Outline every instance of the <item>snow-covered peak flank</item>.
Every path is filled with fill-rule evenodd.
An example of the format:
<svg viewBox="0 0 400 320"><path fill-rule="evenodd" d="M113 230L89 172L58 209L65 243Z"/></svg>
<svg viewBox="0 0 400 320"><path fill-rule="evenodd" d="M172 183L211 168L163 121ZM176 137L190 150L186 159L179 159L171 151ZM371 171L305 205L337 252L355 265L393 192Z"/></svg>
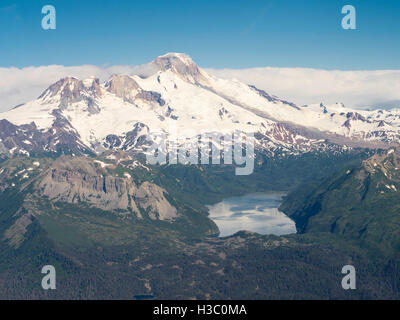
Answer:
<svg viewBox="0 0 400 320"><path fill-rule="evenodd" d="M52 85L43 92L39 98L39 99L51 96L52 97L58 95L63 96L67 96L73 94L77 95L80 92L85 90L94 88L99 84L99 80L93 77L82 81L73 77L66 77L61 79Z"/></svg>
<svg viewBox="0 0 400 320"><path fill-rule="evenodd" d="M193 84L199 84L204 85L208 84L209 75L198 67L192 60L188 55L180 53L170 53L156 58L153 62L149 63L161 72L170 71L182 78L184 80L189 82Z"/></svg>
<svg viewBox="0 0 400 320"><path fill-rule="evenodd" d="M93 77L84 80L68 77L60 80L45 90L39 98L15 109L0 114L0 125L10 127L9 123L18 126L34 123L34 128L40 132L60 135L49 148L56 147L63 141L79 140L79 147L69 149L74 150L86 148L96 152L101 152L108 148L134 149L146 142L146 134L151 131L164 131L180 137L190 137L204 132L227 131L237 130L254 132L261 147L271 150L278 148L307 151L321 143L321 139L327 137L326 133L362 141L387 142L399 142L400 113L398 110L388 111L357 111L349 109L340 104L324 106L323 104L299 107L292 103L280 99L254 87L235 80L223 80L210 75L200 68L186 54L170 53L156 59L150 63L155 72L146 77L123 75L114 75L104 83ZM21 131L21 141L27 141L34 138L35 134L27 135ZM4 142L0 141L0 151Z"/></svg>
<svg viewBox="0 0 400 320"><path fill-rule="evenodd" d="M182 63L185 64L188 66L193 65L195 64L188 54L171 52L164 55L159 56L156 60L172 61L176 61L179 60L181 64Z"/></svg>
<svg viewBox="0 0 400 320"><path fill-rule="evenodd" d="M90 99L93 104L96 98L102 95L102 89L99 82L99 79L93 78L86 79L82 81L77 79L73 77L67 77L60 80L52 85L41 94L38 99L45 103L60 103L59 107L64 108L68 106L68 104L84 100L89 101Z"/></svg>
<svg viewBox="0 0 400 320"><path fill-rule="evenodd" d="M99 85L99 79L94 76L90 76L92 77L86 79L82 81L85 87L88 88L92 88L96 86L97 85Z"/></svg>

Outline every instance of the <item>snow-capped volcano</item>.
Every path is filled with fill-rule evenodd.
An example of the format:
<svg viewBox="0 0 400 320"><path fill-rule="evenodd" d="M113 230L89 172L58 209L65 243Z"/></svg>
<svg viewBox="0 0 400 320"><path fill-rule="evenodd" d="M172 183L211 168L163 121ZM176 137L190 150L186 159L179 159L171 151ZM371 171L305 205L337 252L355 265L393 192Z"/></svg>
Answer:
<svg viewBox="0 0 400 320"><path fill-rule="evenodd" d="M154 131L162 131L181 137L192 137L204 132L231 131L237 130L255 133L259 148L272 152L278 148L296 152L305 152L313 149L326 147L324 140L327 136L332 135L364 141L389 142L399 142L400 112L376 111L371 112L350 110L341 105L326 106L316 105L299 107L292 103L280 99L254 87L235 80L222 80L210 75L200 68L186 54L170 53L156 59L148 65L151 72L146 76L115 75L103 84L96 78L81 80L69 77L60 80L48 88L35 100L0 115L0 151L11 153L28 153L34 151L67 151L73 153L91 152L100 153L109 148L117 148L129 151L137 148L146 141L148 133ZM312 135L307 134L307 129L312 129Z"/></svg>

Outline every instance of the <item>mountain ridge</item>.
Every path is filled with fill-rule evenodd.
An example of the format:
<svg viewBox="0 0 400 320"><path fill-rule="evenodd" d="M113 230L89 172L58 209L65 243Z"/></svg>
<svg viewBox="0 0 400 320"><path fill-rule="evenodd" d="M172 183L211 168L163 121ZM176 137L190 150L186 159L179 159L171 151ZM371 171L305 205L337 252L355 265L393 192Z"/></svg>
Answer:
<svg viewBox="0 0 400 320"><path fill-rule="evenodd" d="M60 148L60 139L54 139L53 143L36 143L38 149L43 152L66 152L72 154L102 153L112 146L109 142L117 137L122 141L129 139L151 142L147 133L160 130L172 135L171 128L176 128L180 136L192 137L203 132L226 131L240 130L246 132L254 132L259 138L254 142L259 150L272 154L277 150L286 150L290 153L299 153L330 148L337 149L332 145L346 146L386 147L399 141L400 115L388 113L357 111L346 108L342 105L301 107L271 95L251 85L244 84L234 80L222 80L208 74L200 68L186 54L170 53L157 58L148 65L151 71L145 76L114 75L104 83L93 77L82 80L71 77L63 78L47 88L37 99L4 113L0 113L3 127L6 128L5 120L26 131L22 127L33 123L36 127L22 140L35 144L29 136L51 134L58 131L63 131L64 141L69 140ZM0 143L0 149L4 154L28 154L34 150L17 139L4 144L5 136ZM138 135L134 136L133 132L138 125L146 127L146 136ZM131 143L131 151L143 151L143 145L137 146Z"/></svg>
<svg viewBox="0 0 400 320"><path fill-rule="evenodd" d="M382 254L397 255L400 244L400 238L398 227L400 223L399 216L399 200L398 193L400 189L400 148L392 148L385 151L378 152L355 166L347 166L332 176L328 177L317 183L302 186L288 195L279 208L295 221L299 233L310 234L327 233L360 245L376 255Z"/></svg>

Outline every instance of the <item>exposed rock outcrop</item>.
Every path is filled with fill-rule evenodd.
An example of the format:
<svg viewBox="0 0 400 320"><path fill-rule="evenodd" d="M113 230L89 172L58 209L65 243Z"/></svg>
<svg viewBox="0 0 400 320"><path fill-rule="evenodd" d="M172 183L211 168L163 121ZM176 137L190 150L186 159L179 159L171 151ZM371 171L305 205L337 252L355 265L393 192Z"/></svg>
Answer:
<svg viewBox="0 0 400 320"><path fill-rule="evenodd" d="M134 104L137 99L143 100L152 103L156 103L161 106L165 106L165 101L161 98L161 94L156 92L143 90L136 81L132 77L125 75L113 75L110 79L105 85L107 91L114 94L125 101Z"/></svg>
<svg viewBox="0 0 400 320"><path fill-rule="evenodd" d="M49 197L53 201L58 201L72 203L84 202L101 209L109 211L118 211L127 214L131 212L135 214L138 218L143 218L144 214L149 216L152 220L174 220L178 215L177 210L171 205L165 197L166 190L150 182L145 182L140 185L135 184L132 178L127 174L122 177L109 171L115 170L115 165L89 159L77 158L61 157L53 163L39 183L38 188L41 195Z"/></svg>

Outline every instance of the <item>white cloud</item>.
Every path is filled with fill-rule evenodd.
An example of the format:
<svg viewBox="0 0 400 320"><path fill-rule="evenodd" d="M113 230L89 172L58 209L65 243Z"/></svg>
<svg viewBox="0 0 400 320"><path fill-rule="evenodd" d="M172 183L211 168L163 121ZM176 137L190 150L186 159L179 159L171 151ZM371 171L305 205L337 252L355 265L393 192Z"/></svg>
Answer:
<svg viewBox="0 0 400 320"><path fill-rule="evenodd" d="M323 102L327 104L339 102L343 102L347 107L364 108L374 107L387 108L400 107L400 70L355 71L335 71L301 68L276 68L267 67L263 68L243 69L242 70L226 69L221 70L213 69L207 69L208 72L218 77L231 79L235 78L245 83L254 85L257 87L286 100L294 102L299 105L318 103Z"/></svg>
<svg viewBox="0 0 400 320"><path fill-rule="evenodd" d="M347 106L360 107L378 106L383 107L400 107L400 70L368 71L332 71L298 68L267 68L241 69L237 70L229 69L206 69L213 75L224 78L235 78L243 82L257 86L257 87L286 100L292 101L300 105L323 102L327 103L344 102ZM145 75L153 72L151 65L135 66L122 66L100 67L89 65L68 67L57 65L50 66L19 68L0 68L0 112L5 111L17 105L37 98L49 85L66 76L73 76L80 79L84 79L93 76L99 77L102 82L115 73L134 74L140 74Z"/></svg>

